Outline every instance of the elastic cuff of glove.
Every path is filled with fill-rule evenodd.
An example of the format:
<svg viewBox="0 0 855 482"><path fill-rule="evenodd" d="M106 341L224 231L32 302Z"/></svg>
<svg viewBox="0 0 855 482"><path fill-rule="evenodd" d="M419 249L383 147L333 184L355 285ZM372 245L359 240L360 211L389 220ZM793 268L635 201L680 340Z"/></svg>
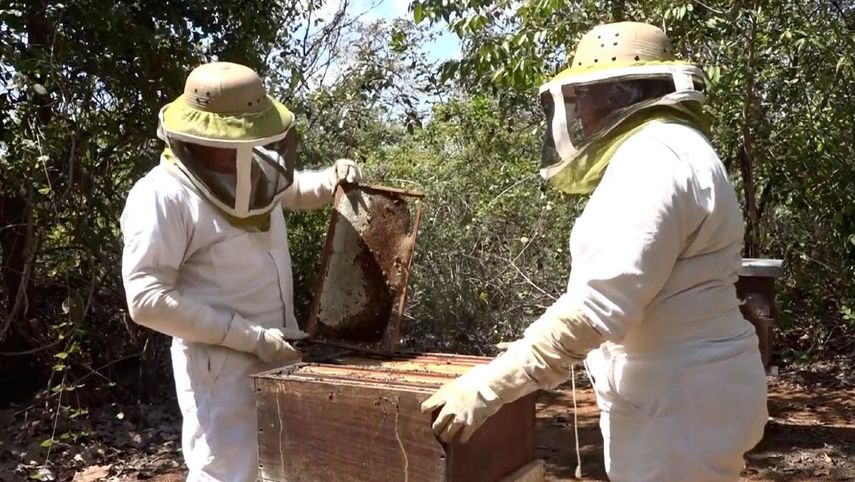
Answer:
<svg viewBox="0 0 855 482"><path fill-rule="evenodd" d="M499 399L504 403L510 403L531 393L537 391L540 387L524 373L519 373L492 380L485 386Z"/></svg>
<svg viewBox="0 0 855 482"><path fill-rule="evenodd" d="M261 328L252 324L239 315L235 314L232 318L221 345L239 351L250 353L255 353L260 338L263 332Z"/></svg>
<svg viewBox="0 0 855 482"><path fill-rule="evenodd" d="M480 393L488 400L499 400L503 403L510 403L525 395L534 391L539 387L530 379L512 357L512 355L506 352L499 356L483 367L483 371L476 382Z"/></svg>
<svg viewBox="0 0 855 482"><path fill-rule="evenodd" d="M458 379L458 383L468 387L473 388L488 402L493 402L499 399L498 395L490 388L487 382L489 378L489 371L491 364L488 363L474 366L465 373Z"/></svg>
<svg viewBox="0 0 855 482"><path fill-rule="evenodd" d="M494 402L501 401L504 403L496 392L486 383L482 383L478 388L479 394L483 397L485 401L491 404Z"/></svg>

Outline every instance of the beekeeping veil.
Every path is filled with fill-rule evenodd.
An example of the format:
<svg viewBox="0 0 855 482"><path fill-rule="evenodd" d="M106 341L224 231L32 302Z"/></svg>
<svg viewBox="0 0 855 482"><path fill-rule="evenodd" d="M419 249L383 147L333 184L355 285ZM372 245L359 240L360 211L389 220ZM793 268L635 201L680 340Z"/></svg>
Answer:
<svg viewBox="0 0 855 482"><path fill-rule="evenodd" d="M542 146L541 175L560 190L569 193L588 193L596 187L604 172L609 160L620 143L649 121L658 118L688 123L706 133L709 125L701 110L705 98L703 91L708 81L703 71L695 65L675 60L672 45L661 29L644 23L622 22L598 26L583 36L573 57L572 65L540 88L540 97L546 120L546 127Z"/></svg>
<svg viewBox="0 0 855 482"><path fill-rule="evenodd" d="M297 141L294 126L295 116L285 106L268 96L258 75L248 67L234 63L218 62L199 66L191 72L186 82L183 94L160 110L158 136L168 144L162 159L172 172L217 208L236 224L263 225L269 218L269 212L278 205L284 192L292 183ZM222 163L215 163L194 145L230 150L225 168Z"/></svg>

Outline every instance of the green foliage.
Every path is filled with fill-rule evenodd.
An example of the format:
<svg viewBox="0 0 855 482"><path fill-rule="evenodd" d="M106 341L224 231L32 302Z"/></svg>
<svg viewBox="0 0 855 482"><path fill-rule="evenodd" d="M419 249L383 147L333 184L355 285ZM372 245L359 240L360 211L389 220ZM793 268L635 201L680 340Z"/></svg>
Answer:
<svg viewBox="0 0 855 482"><path fill-rule="evenodd" d="M146 0L132 2L27 0L4 2L0 14L0 248L3 283L0 298L0 372L21 378L6 379L31 388L40 378L32 376L32 365L52 366L55 376L90 377L106 366L108 375L146 387L145 377L156 377L168 367L167 340L137 327L127 318L120 272L121 241L118 223L127 191L136 180L157 163L161 146L155 138L158 110L179 95L189 69L207 60L232 60L260 69L277 68L279 85L308 75L298 69L317 69L320 61L311 61L303 52L326 49L346 18L336 15L317 35L296 37L299 28L312 22L323 2L291 3L276 0L159 2ZM274 51L281 58L301 60L285 64L269 61ZM144 360L147 370L134 370L127 360Z"/></svg>
<svg viewBox="0 0 855 482"><path fill-rule="evenodd" d="M200 62L216 59L240 61L263 71L271 91L298 114L303 141L300 168L325 167L341 156L362 161L370 181L419 190L426 194L406 328L410 348L487 353L492 343L513 338L561 292L570 270L566 239L585 199L563 197L541 184L537 174L541 122L535 88L562 69L581 34L599 22L631 18L666 26L681 57L702 63L713 81L709 110L716 119L714 141L745 203L746 255L785 258L786 274L780 283L781 322L793 354L851 353L855 346L855 146L855 97L848 86L855 84L855 4L850 1L653 1L587 0L467 1L421 0L411 3L413 21L367 23L340 8L331 12L325 1L292 2L279 0L135 2L21 0L4 2L0 12L0 254L2 258L2 294L0 298L0 373L12 384L39 383L69 419L86 416L78 411L87 398L119 384L136 391L163 392L162 374L169 372L166 338L137 327L127 316L120 274L121 241L118 222L129 187L157 162L161 144L154 138L158 110L180 93L187 71ZM288 213L299 319L304 318L330 213ZM443 24L463 40L463 57L434 67L421 49L432 37L429 24ZM49 380L33 377L34 366Z"/></svg>
<svg viewBox="0 0 855 482"><path fill-rule="evenodd" d="M321 84L293 102L304 135L299 160L300 168L324 168L342 156L356 159L365 165L369 179L387 179L383 166L374 166L370 160L375 153L399 142L409 133L415 133L429 113L419 99L424 95L439 95L443 89L437 83L430 66L417 46L429 40L431 35L405 22L395 22L389 25L382 23L356 24L341 42L355 46L337 58L341 71L333 82ZM314 288L314 278L319 262L319 255L326 236L329 212L325 210L313 213L287 213L290 246L294 269L296 314L300 321L308 317L308 308ZM283 97L288 96L281 84L273 81L273 89ZM409 176L388 180L394 185Z"/></svg>
<svg viewBox="0 0 855 482"><path fill-rule="evenodd" d="M793 0L738 2L654 1L640 2L579 0L566 2L535 0L519 2L474 0L463 2L424 0L413 3L415 21L445 22L464 41L464 57L441 66L445 78L456 80L466 92L491 92L500 99L505 112L529 112L537 87L565 66L580 35L598 23L622 20L644 21L665 27L680 56L704 65L713 82L709 110L716 120L713 140L743 199L746 222L746 257L780 257L786 260L786 275L781 283L782 323L793 335L788 342L804 344L803 332L829 335L808 337L811 351L850 352L855 349L855 333L840 315L839 305L851 306L855 300L855 253L848 241L855 230L855 149L855 98L848 86L855 82L851 51L855 48L855 3L848 1L807 1Z"/></svg>
<svg viewBox="0 0 855 482"><path fill-rule="evenodd" d="M405 135L399 142L377 151L368 160L369 172L393 185L396 179L410 180L405 186L425 192L423 221L419 236L407 323L408 341L411 347L463 352L490 353L491 344L514 337L563 291L569 265L567 246L572 220L578 212L578 205L542 185L536 174L539 145L532 134L537 122L530 119L507 119L497 115L500 106L486 96L450 100L434 109L431 121L413 135Z"/></svg>

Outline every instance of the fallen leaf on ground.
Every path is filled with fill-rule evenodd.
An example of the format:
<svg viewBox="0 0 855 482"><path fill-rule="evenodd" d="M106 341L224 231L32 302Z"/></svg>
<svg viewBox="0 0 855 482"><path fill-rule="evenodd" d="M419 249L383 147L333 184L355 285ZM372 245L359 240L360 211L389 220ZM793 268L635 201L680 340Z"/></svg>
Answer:
<svg viewBox="0 0 855 482"><path fill-rule="evenodd" d="M73 480L73 482L92 482L101 480L108 477L111 465L105 465L103 466L91 466L80 472L75 473Z"/></svg>

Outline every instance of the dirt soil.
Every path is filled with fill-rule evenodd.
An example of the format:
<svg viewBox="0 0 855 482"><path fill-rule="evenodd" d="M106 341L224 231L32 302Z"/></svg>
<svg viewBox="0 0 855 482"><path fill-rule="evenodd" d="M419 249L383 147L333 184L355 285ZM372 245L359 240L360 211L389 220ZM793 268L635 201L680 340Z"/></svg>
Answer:
<svg viewBox="0 0 855 482"><path fill-rule="evenodd" d="M79 425L59 426L56 433L86 431L76 440L57 441L48 455L40 442L49 437L55 426L51 411L36 407L0 410L0 424L6 428L0 432L0 482L31 479L89 482L94 480L177 482L184 480L179 448L180 419L173 400L153 405L113 406L90 413ZM819 381L801 375L798 379L782 377L769 378L769 402L770 416L764 440L749 455L742 481L855 481L855 387L844 379L832 384L826 376ZM573 481L576 462L574 447L572 400L569 386L556 391L542 394L538 404L538 457L546 461L547 481ZM584 481L606 481L598 423L598 412L591 388L582 385L577 391L580 443Z"/></svg>
<svg viewBox="0 0 855 482"><path fill-rule="evenodd" d="M805 387L781 378L769 378L769 406L770 416L763 441L747 455L747 466L743 473L742 481L855 481L855 389ZM538 456L546 462L547 480L558 481L575 480L576 457L574 445L571 390L563 388L556 392L542 395L538 405ZM577 391L580 445L584 481L607 481L603 464L602 441L598 425L598 411L592 390L586 387Z"/></svg>

